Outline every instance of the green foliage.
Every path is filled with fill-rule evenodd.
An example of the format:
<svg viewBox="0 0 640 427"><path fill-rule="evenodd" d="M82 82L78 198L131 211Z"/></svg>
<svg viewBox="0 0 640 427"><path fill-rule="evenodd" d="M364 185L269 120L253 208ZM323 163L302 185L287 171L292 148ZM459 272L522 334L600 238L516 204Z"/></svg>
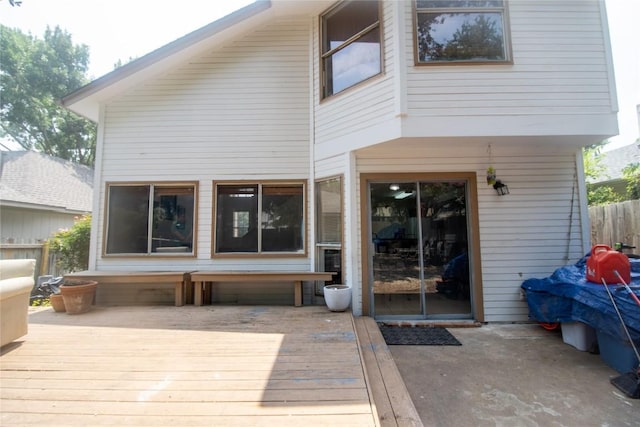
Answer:
<svg viewBox="0 0 640 427"><path fill-rule="evenodd" d="M46 307L51 306L51 303L49 298L38 298L31 301L30 302L30 306L37 307Z"/></svg>
<svg viewBox="0 0 640 427"><path fill-rule="evenodd" d="M609 204L612 203L616 203L624 200L624 197L615 191L612 187L608 186L601 186L595 187L591 184L587 184L587 190L588 204L589 206Z"/></svg>
<svg viewBox="0 0 640 427"><path fill-rule="evenodd" d="M94 161L96 133L95 123L80 117L59 105L58 101L66 95L88 83L87 73L89 58L89 48L85 45L74 45L70 34L57 27L53 29L47 28L43 39L24 34L19 30L0 25L0 51L2 55L0 68L0 136L9 136L27 150L36 150L49 155L91 166Z"/></svg>
<svg viewBox="0 0 640 427"><path fill-rule="evenodd" d="M48 243L50 250L58 255L58 265L66 272L72 272L82 270L86 270L88 267L91 224L91 215L86 215L76 221L72 228L58 231Z"/></svg>
<svg viewBox="0 0 640 427"><path fill-rule="evenodd" d="M447 44L444 49L445 57L461 59L473 59L474 57L489 58L499 58L503 56L502 39L502 35L500 30L495 23L483 15L480 15L475 18L473 24L465 23L454 33L452 38Z"/></svg>
<svg viewBox="0 0 640 427"><path fill-rule="evenodd" d="M596 182L602 178L606 168L602 163L603 156L601 153L601 148L609 142L605 141L583 148L583 159L585 178L587 182L587 197L589 206L615 203L624 200L624 197L618 193L610 186L597 186L591 183Z"/></svg>
<svg viewBox="0 0 640 427"><path fill-rule="evenodd" d="M604 142L586 147L583 150L583 158L585 178L589 182L597 181L603 174L606 168L602 163L601 148L609 141L604 141Z"/></svg>
<svg viewBox="0 0 640 427"><path fill-rule="evenodd" d="M631 200L640 199L640 163L633 163L626 166L623 170L623 176L627 182L626 185L627 199Z"/></svg>

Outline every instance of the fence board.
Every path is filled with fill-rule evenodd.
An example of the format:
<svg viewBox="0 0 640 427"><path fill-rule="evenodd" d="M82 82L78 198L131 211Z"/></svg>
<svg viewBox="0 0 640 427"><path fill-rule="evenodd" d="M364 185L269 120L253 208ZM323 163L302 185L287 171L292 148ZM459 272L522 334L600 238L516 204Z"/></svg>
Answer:
<svg viewBox="0 0 640 427"><path fill-rule="evenodd" d="M593 206L589 208L590 221L591 225L591 238L592 244L606 244L613 247L616 242L620 242L637 247L635 248L634 253L640 253L640 200L631 200L618 203L600 206Z"/></svg>

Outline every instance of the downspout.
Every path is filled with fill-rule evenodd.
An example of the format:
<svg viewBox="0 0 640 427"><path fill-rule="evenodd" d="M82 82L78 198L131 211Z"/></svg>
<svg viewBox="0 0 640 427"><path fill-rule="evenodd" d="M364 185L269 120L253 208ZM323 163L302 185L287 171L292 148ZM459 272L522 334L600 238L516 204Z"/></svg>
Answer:
<svg viewBox="0 0 640 427"><path fill-rule="evenodd" d="M360 245L367 244L364 242L360 242L358 231L358 221L360 217L357 211L358 202L357 173L357 162L354 150L345 153L347 163L344 183L345 195L344 209L345 225L345 236L348 236L348 241L345 240L346 248L343 248L346 252L344 257L346 264L343 269L345 273L344 282L347 284L351 283L352 291L352 311L354 316L361 316L363 312L363 302L362 293L367 291L364 287L365 280L356 281L357 267L360 262L360 253L363 249ZM368 272L362 271L361 279ZM361 187L359 191L364 191ZM360 209L366 209L361 206Z"/></svg>
<svg viewBox="0 0 640 427"><path fill-rule="evenodd" d="M316 271L316 264L315 213L316 209L315 202L315 102L316 90L314 74L314 59L315 53L313 40L314 30L314 19L312 16L309 20L308 53L309 51L308 60L309 86L310 90L309 97L309 187L307 193L309 197L309 212L307 216L308 220L308 234L307 238L309 253L309 271Z"/></svg>
<svg viewBox="0 0 640 427"><path fill-rule="evenodd" d="M586 188L586 182L583 159L583 154L582 147L576 151L575 161L576 163L576 184L578 188L578 197L580 218L582 249L582 256L591 250L591 236L590 219L588 205L588 200Z"/></svg>
<svg viewBox="0 0 640 427"><path fill-rule="evenodd" d="M100 194L103 188L102 181L102 163L104 144L104 133L106 112L105 107L102 103L99 108L99 114L96 138L96 145L94 163L94 168L93 187L92 192L93 196L92 205L92 216L90 238L90 247L88 267L89 270L97 270L97 263L99 247L98 242L100 218L105 212L100 210L101 200ZM105 236L102 236L102 240L104 241Z"/></svg>

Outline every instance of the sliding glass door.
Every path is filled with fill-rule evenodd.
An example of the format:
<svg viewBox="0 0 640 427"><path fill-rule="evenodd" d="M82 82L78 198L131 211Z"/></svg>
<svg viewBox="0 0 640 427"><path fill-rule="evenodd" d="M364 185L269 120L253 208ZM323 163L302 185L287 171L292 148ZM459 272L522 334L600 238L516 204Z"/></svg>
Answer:
<svg viewBox="0 0 640 427"><path fill-rule="evenodd" d="M371 310L376 318L396 318L413 319L436 318L471 318L471 283L469 271L469 227L467 215L468 184L467 180L451 181L423 181L401 182L384 180L384 182L370 182L368 186L369 204L369 226L372 241L369 252L369 266Z"/></svg>

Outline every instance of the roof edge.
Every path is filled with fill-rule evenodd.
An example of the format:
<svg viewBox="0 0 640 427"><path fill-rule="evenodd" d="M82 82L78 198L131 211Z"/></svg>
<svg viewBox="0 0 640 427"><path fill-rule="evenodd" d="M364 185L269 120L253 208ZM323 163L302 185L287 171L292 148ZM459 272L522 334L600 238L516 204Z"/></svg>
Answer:
<svg viewBox="0 0 640 427"><path fill-rule="evenodd" d="M72 92L58 101L61 106L67 108L89 96L158 62L179 52L188 47L196 44L241 22L270 8L271 8L271 0L256 0L255 2L179 38L102 76Z"/></svg>

